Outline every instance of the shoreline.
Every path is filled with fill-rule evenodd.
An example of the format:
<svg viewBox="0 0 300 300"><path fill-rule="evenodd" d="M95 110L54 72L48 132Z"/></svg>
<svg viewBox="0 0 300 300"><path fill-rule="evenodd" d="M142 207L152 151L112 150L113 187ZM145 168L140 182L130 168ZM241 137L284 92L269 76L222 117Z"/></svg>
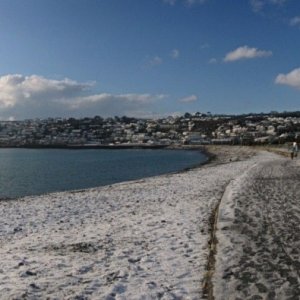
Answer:
<svg viewBox="0 0 300 300"><path fill-rule="evenodd" d="M99 149L113 149L117 150L123 149L160 150L167 150L198 151L208 158L203 161L177 171L174 171L147 177L143 177L136 179L131 179L110 184L101 185L92 187L59 191L55 191L46 193L27 195L16 197L0 197L0 201L12 201L26 197L30 197L48 195L53 193L66 192L76 192L77 190L84 191L93 188L109 186L116 184L146 179L153 177L171 174L177 174L199 168L209 164L214 164L214 165L246 159L254 155L260 151L267 151L284 156L289 157L289 153L283 150L272 147L258 146L250 146L228 145L187 145L165 146L152 146L138 147L140 146L118 147L105 145L105 146L87 148L75 147L75 148L67 146L60 147L47 147L0 147L0 149L54 149L77 150L84 149L88 150ZM230 157L230 153L232 149L248 149L248 156L236 157L237 156Z"/></svg>
<svg viewBox="0 0 300 300"><path fill-rule="evenodd" d="M89 187L54 191L43 193L29 195L25 195L16 197L0 197L0 201L12 201L26 197L33 197L54 194L52 193L67 192L75 192L78 190L85 191L93 188L97 188L115 185L113 184L125 183L133 181L143 180L149 178L166 175L171 174L175 174L188 171L193 169L198 168L210 162L214 156L201 147L186 148L178 147L171 148L151 148L151 150L162 150L175 151L173 150L182 151L196 151L204 156L203 161L200 157L198 162L195 162L189 166L173 171L166 171L165 173L161 173L148 176L140 177L133 179L129 179L115 182L111 183L107 183L103 185L97 185ZM150 148L144 148L146 149L138 148L127 148L134 150L150 150ZM5 148L8 149L17 149L15 148ZM68 151L70 149L64 148ZM25 149L23 148L17 148L20 149ZM32 149L34 148L29 148Z"/></svg>
<svg viewBox="0 0 300 300"><path fill-rule="evenodd" d="M207 165L216 165L230 162L235 161L243 160L250 157L254 155L258 152L255 147L247 146L238 146L214 145L198 146L194 145L190 146L182 146L171 148L163 148L166 150L198 151L202 153L207 159L203 161L177 171L174 171L147 177L143 177L136 179L131 180L131 179L110 184L101 185L87 188L83 188L75 189L60 191L55 191L46 193L27 195L16 197L0 197L0 202L5 201L14 201L29 197L38 197L45 196L58 193L71 193L84 192L92 189L106 187L111 187L116 184L128 183L143 180L150 178L164 176L174 174L179 174L183 173L200 168ZM242 157L233 156L232 158L229 153L232 147L236 147L232 149L243 149L241 152L246 149L251 151L245 156L243 152ZM264 149L264 150L276 153L275 151ZM224 149L226 149L224 156Z"/></svg>
<svg viewBox="0 0 300 300"><path fill-rule="evenodd" d="M46 193L27 195L16 197L0 197L0 201L13 201L27 197L37 197L45 195L50 195L54 193L73 192L79 191L84 191L95 188L99 188L107 186L112 186L116 184L128 183L136 181L143 180L154 177L167 175L172 174L178 174L186 172L203 167L203 166L211 164L217 165L218 164L245 159L244 155L240 158L235 156L230 158L231 149L242 149L241 152L245 152L244 149L252 149L248 146L238 146L210 145L206 146L190 145L184 145L186 146L179 145L181 146L163 148L170 151L176 150L185 151L197 151L204 155L207 158L204 160L184 168L177 171L173 171L161 174L154 175L147 177L143 177L135 179L131 179L114 183L94 186L92 187L75 189L59 191L54 191ZM250 156L255 154L255 151L249 151L251 152ZM144 149L138 148L130 148L133 149ZM160 149L158 148L153 148L153 150Z"/></svg>

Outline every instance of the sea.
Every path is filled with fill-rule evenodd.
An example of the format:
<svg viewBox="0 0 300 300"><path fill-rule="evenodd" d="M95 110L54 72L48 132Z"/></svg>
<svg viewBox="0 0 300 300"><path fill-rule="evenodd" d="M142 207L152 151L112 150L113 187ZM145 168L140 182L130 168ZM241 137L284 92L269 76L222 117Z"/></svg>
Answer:
<svg viewBox="0 0 300 300"><path fill-rule="evenodd" d="M12 199L24 196L33 195L38 195L53 192L82 189L113 184L114 183L139 179L152 176L175 172L198 165L206 161L207 157L199 151L180 150L150 149L86 149L82 150L64 149L24 149L9 148L5 149L0 149L0 199Z"/></svg>

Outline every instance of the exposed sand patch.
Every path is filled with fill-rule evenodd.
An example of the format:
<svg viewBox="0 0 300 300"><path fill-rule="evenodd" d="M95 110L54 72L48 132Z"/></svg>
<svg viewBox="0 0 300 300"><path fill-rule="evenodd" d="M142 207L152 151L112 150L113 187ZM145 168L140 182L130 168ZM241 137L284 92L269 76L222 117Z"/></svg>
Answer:
<svg viewBox="0 0 300 300"><path fill-rule="evenodd" d="M300 233L299 229L300 215L300 181L298 161L293 161L274 155L266 155L266 159L258 163L246 172L234 180L228 185L220 206L218 221L217 240L216 270L213 278L215 299L300 299Z"/></svg>

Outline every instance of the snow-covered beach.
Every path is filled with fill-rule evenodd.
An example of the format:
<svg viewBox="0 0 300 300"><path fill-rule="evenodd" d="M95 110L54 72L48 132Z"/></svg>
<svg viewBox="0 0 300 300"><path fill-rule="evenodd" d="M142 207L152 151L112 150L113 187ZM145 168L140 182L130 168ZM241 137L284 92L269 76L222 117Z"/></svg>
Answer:
<svg viewBox="0 0 300 300"><path fill-rule="evenodd" d="M243 242L248 244L254 254L257 248L262 256L267 250L251 240L250 230L243 229L245 219L254 228L257 220L262 235L266 220L262 218L263 212L258 204L262 199L258 196L262 188L269 188L269 196L275 189L272 182L265 180L263 186L256 186L252 190L252 182L258 185L257 174L261 177L277 178L284 188L286 176L281 167L291 171L285 201L291 201L290 221L280 214L283 203L271 210L276 212L267 220L280 224L272 231L281 237L287 225L287 230L299 226L300 206L296 200L299 195L299 161L291 161L268 152L258 152L248 147L216 147L208 149L218 157L209 164L187 171L80 191L65 192L0 202L0 262L0 299L200 299L213 297L217 299L257 299L284 299L282 295L298 296L299 274L294 265L299 263L299 230L289 239L280 241L280 245L294 243L289 250L289 261L275 257L274 264L281 262L288 269L268 281L262 274L257 276L258 283L254 280L244 283L246 278L234 275L255 272L264 274L264 270L251 270L241 263L245 251ZM270 168L275 163L279 169L273 174ZM251 212L251 223L244 215ZM281 203L280 189L275 192ZM282 284L285 278L284 287L279 289L276 284ZM237 218L239 211L244 213L243 218ZM249 210L247 203L257 209ZM273 258L265 257L264 263ZM265 236L272 246L271 242L271 237ZM239 280L244 284L241 288ZM259 264L259 259L254 262Z"/></svg>

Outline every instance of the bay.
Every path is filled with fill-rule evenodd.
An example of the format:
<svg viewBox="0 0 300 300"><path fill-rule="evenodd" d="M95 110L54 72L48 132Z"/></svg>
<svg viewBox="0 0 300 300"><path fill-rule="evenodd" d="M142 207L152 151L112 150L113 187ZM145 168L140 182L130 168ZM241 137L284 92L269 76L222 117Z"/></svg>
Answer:
<svg viewBox="0 0 300 300"><path fill-rule="evenodd" d="M178 171L202 163L207 159L205 155L198 151L166 150L145 150L137 149L105 150L101 149L83 150L55 149L0 149L0 198L14 198L29 195L36 195L53 192L88 188L105 185Z"/></svg>

